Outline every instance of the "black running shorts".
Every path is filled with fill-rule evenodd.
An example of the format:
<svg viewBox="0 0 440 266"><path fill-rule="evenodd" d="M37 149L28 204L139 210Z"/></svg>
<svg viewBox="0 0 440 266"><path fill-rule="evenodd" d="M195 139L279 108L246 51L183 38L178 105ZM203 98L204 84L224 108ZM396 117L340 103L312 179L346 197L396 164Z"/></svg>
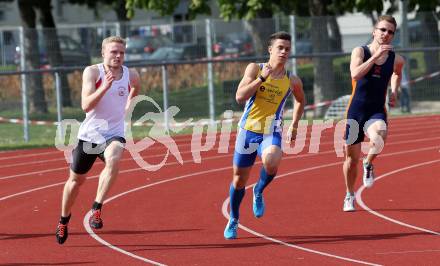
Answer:
<svg viewBox="0 0 440 266"><path fill-rule="evenodd" d="M93 143L87 142L83 140L79 139L78 145L72 152L72 162L70 168L74 173L79 174L86 174L90 170L94 163L97 157L101 159L105 163L104 152L107 147L108 147L111 142L116 141L122 143L126 143L126 140L122 137L113 137L106 141L106 143L100 145Z"/></svg>

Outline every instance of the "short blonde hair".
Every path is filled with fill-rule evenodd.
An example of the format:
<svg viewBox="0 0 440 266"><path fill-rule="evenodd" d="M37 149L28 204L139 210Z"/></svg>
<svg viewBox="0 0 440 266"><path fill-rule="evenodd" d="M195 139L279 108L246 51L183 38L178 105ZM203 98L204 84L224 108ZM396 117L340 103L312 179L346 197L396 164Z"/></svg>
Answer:
<svg viewBox="0 0 440 266"><path fill-rule="evenodd" d="M379 16L378 18L375 26L377 26L378 23L382 21L386 21L394 25L394 26L395 31L397 29L397 25L396 21L394 17L390 15L381 15L383 16Z"/></svg>
<svg viewBox="0 0 440 266"><path fill-rule="evenodd" d="M112 36L105 38L102 42L102 49L104 49L106 44L114 42L122 44L125 46L126 44L126 42L122 37L118 36Z"/></svg>

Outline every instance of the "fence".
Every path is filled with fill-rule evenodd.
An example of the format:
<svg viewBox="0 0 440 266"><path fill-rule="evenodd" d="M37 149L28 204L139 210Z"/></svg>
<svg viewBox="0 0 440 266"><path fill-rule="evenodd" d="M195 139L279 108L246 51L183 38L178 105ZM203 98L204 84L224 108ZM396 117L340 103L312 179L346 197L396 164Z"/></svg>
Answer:
<svg viewBox="0 0 440 266"><path fill-rule="evenodd" d="M83 119L85 113L80 109L81 77L84 66L100 62L100 46L103 38L110 35L127 35L126 65L137 68L141 76L141 93L150 96L163 107L176 106L180 109L176 119L184 120L188 117L218 119L225 110L240 111L243 107L235 104L235 90L247 64L267 60L267 38L271 33L281 30L288 31L294 36L291 60L287 66L303 80L308 105L334 100L339 96L351 93L351 83L349 70L350 50L354 47L343 45L346 39L353 46L368 43L372 27L356 30L356 41L353 41L353 34L339 36L333 32L328 32L327 27L318 30L325 33L323 38L314 35L317 25L328 25L335 22L335 18L300 18L291 16L249 21L232 21L208 20L174 24L152 25L111 23L70 27L60 27L55 30L41 29L34 31L11 28L0 30L0 36L9 36L0 38L3 65L0 72L0 117L5 121L12 119L55 121L65 118ZM413 80L440 70L439 46L432 43L438 38L438 25L435 25L437 36L425 35L430 32L422 30L413 22L410 34L402 37L409 40L409 46L402 48L400 44L400 33L396 33L394 46L407 57L409 78ZM437 75L411 84L411 101L438 101L440 80ZM141 105L136 110L135 118L151 110L152 106ZM28 128L32 123L24 122L24 139L29 140ZM316 105L315 114L322 117L324 106ZM292 102L288 101L287 108L292 108ZM6 45L17 47L5 49Z"/></svg>

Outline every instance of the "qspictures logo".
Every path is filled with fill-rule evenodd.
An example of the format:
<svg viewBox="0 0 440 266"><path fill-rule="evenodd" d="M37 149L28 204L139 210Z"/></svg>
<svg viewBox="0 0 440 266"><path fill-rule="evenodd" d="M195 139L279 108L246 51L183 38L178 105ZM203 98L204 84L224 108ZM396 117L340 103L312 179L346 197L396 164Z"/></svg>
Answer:
<svg viewBox="0 0 440 266"><path fill-rule="evenodd" d="M179 148L171 133L178 133L185 129L192 129L190 148L193 162L198 163L202 162L201 152L212 151L218 142L217 150L218 154L228 154L233 148L230 144L233 122L233 112L229 110L224 112L223 119L214 123L208 119L195 120L191 118L183 122L177 123L175 117L181 111L176 105L164 110L150 97L144 95L140 95L133 98L126 114L125 121L126 128L125 135L126 143L125 147L138 165L146 171L156 171L162 168L171 154L180 164L184 163ZM362 129L355 120L343 120L336 122L332 120L314 120L310 123L306 120L301 120L296 133L296 140L289 144L286 139L290 138L287 123L282 127L273 127L278 132L283 133L282 150L284 154L297 154L304 151L307 139L309 144L307 153L320 153L322 135L324 131L334 129L332 143L336 157L344 157L344 144L353 144L356 140L360 130L364 131L373 123L378 122L382 130L386 130L386 124L381 120L369 120ZM71 163L71 153L78 143L77 137L80 125L79 121L72 119L65 119L58 125L55 140L55 145L59 151L63 151L67 162ZM167 149L161 162L153 164L144 160L140 153L157 143L162 145ZM132 122L134 109L142 101L153 105L155 111L146 113L136 120ZM370 143L362 142L362 151L365 155L369 152L380 153L385 145L383 140L380 136L373 139L375 148L370 151ZM132 127L136 125L142 127L146 124L150 125L144 129L149 132L143 139L134 141ZM97 135L105 143L105 138L100 135L99 131L108 129L108 121L102 120L99 124L99 128L88 133ZM243 153L253 153L259 145L250 145L250 147L235 147L235 151ZM103 144L89 150L94 153L102 152L105 147ZM283 125L282 121L273 121L273 125ZM70 129L69 140L65 140L66 133ZM168 122L169 127L165 126L165 118ZM274 132L264 132L270 135Z"/></svg>

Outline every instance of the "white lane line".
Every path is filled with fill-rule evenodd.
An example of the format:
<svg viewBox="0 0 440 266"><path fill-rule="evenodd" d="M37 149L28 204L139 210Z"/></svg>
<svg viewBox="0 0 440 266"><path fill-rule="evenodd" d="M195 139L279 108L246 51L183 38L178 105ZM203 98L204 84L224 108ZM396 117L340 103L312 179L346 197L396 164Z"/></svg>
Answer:
<svg viewBox="0 0 440 266"><path fill-rule="evenodd" d="M312 249L303 247L298 245L291 244L265 235L261 233L255 231L247 227L240 223L238 227L249 233L256 236L272 242L292 248L320 255L342 260L361 264L368 265L381 265L379 264L373 263L341 256ZM323 165L307 168L294 171L279 175L275 179L281 178L287 176L304 172L309 171L316 170L321 168L330 167L342 164L342 162L334 162L336 163L323 164ZM222 213L225 218L229 220L228 206L230 201L229 197L223 202L222 209ZM251 188L256 184L254 182L253 184L246 186L245 190Z"/></svg>
<svg viewBox="0 0 440 266"><path fill-rule="evenodd" d="M427 124L432 124L432 119L440 119L440 115L422 115L418 116L412 116L408 117L404 116L396 117L391 117L389 122L398 122L393 124L398 128L402 125L412 124L419 125L423 125L426 123L420 121L427 121L426 125ZM27 154L23 154L17 155L17 151L19 152L24 150L6 150L4 151L0 151L0 161L10 159L28 157L32 157L41 155L54 154L60 151L38 152L34 152ZM184 135L180 136L172 136L179 140L183 140L190 139L192 135ZM12 156L7 156L3 157L2 155L8 155L12 153ZM230 134L235 135L236 132L233 132Z"/></svg>
<svg viewBox="0 0 440 266"><path fill-rule="evenodd" d="M118 198L136 191L162 184L182 179L190 177L199 175L212 173L230 169L231 165L226 167L218 168L184 175L164 180L150 184L138 187L113 196L104 201L104 205L111 201ZM114 250L122 253L126 255L143 261L147 260L147 262L157 265L165 265L154 261L152 261L125 250L117 247L106 241L96 234L94 233L89 224L88 221L92 211L88 211L84 217L83 222L84 227L89 234L98 242Z"/></svg>
<svg viewBox="0 0 440 266"><path fill-rule="evenodd" d="M197 172L180 176L164 180L154 183L135 188L125 192L116 195L104 201L105 205L106 204L113 200L131 193L139 190L174 181L186 178L203 174L207 174L230 169L232 168L232 166L224 167L205 171ZM300 249L301 250L335 258L342 259L347 261L360 263L368 265L379 265L376 264L365 262L330 254L289 244L278 240L267 237L251 230L240 225L241 229L252 231L257 236L265 238L270 241L282 244L283 243L288 246ZM122 253L137 259L143 259L143 257L138 256L130 252L117 247L108 242L104 240L93 232L89 225L88 220L90 216L90 211L85 216L83 220L83 224L85 228L94 239L104 245L114 250ZM318 169L326 167L333 166L341 164L341 162L337 162L328 164L294 171L278 176L277 178L289 175ZM262 164L259 162L255 164Z"/></svg>
<svg viewBox="0 0 440 266"><path fill-rule="evenodd" d="M115 246L104 240L100 238L96 235L88 224L89 217L91 216L91 211L89 211L84 217L83 223L86 230L89 234L89 235L102 244L112 249L130 257L155 265L161 266L165 266L167 264L163 264L159 262L155 261L139 256L120 248Z"/></svg>
<svg viewBox="0 0 440 266"><path fill-rule="evenodd" d="M11 175L2 177L0 177L0 180L4 180L18 177L29 176L39 175L45 173L53 172L58 171L65 170L65 171L69 169L68 165L63 167L55 168L51 168L49 169L36 171L24 173Z"/></svg>
<svg viewBox="0 0 440 266"><path fill-rule="evenodd" d="M315 253L320 255L332 257L340 259L358 263L370 265L378 265L376 264L372 264L368 262L355 260L353 259L322 252L309 249L299 246L287 243L277 239L272 238L260 233L253 230L239 223L239 228L240 228L254 235L279 244L309 252ZM229 196L224 202L222 206L222 213L226 219L229 219L228 207L230 199ZM402 152L391 153L382 155L381 157L385 157L389 156L402 154L406 154L411 151L400 151ZM277 176L276 178L280 178L298 172L297 171ZM324 166L331 166L339 164L343 164L340 162L338 163L323 165ZM256 183L246 186L246 190L252 187ZM321 167L317 166L309 169L313 170ZM382 177L397 171L394 171L380 177ZM421 163L423 164L418 164L418 166L422 165L428 163ZM305 171L308 169L298 170L301 171ZM440 161L440 160L435 160L435 162ZM415 149L419 151L421 149ZM437 148L431 148L434 149L439 149ZM355 194L358 195L358 193Z"/></svg>
<svg viewBox="0 0 440 266"><path fill-rule="evenodd" d="M45 173L53 171L58 171L66 169L68 169L67 165L66 167L59 168L55 168L44 170L24 173L20 174L16 174L7 176L0 177L0 180L3 180L18 177L37 175L43 173ZM424 138L412 140L408 140L391 142L387 143L386 146L398 145L401 144L421 142L435 140L440 139L440 137L432 137L430 138ZM328 142L323 142L319 144L321 145L340 144L345 142L343 141L335 142L332 141ZM141 157L146 159L149 158L159 157L164 156L161 154L159 155L153 155L145 156ZM330 151L314 153L308 153L311 154L316 155L326 153L336 152L334 150L330 150ZM120 162L131 161L131 157L127 158L123 158ZM181 152L181 154L187 154L193 152L191 151L183 151L185 152ZM183 162L192 162L192 160L187 160ZM229 154L222 156L225 157L230 156ZM301 157L305 155L297 155L297 157ZM103 163L99 161L98 163ZM169 163L172 164L176 164L174 163ZM408 134L404 134L402 135L406 135ZM166 164L164 165L168 165L170 164Z"/></svg>
<svg viewBox="0 0 440 266"><path fill-rule="evenodd" d="M427 250L413 250L403 251L399 251L383 252L377 253L375 254L382 255L397 254L401 254L418 253L423 253L436 252L440 252L440 249L429 249Z"/></svg>
<svg viewBox="0 0 440 266"><path fill-rule="evenodd" d="M64 161L65 161L65 159L61 151L59 151L60 154L55 159L51 159L35 160L17 163L5 164L0 165L0 169L5 168L12 167L35 164L44 164L49 162ZM422 134L418 131L414 133L392 134L392 138L396 137L405 136L418 135ZM319 144L321 145L334 144L341 143L343 142L326 141L324 141ZM148 155L150 156L145 156L143 157L144 159L157 157L163 156L161 155ZM158 147L153 147L155 148L148 148L149 153L150 152L159 149ZM182 151L179 153L183 154L186 154L191 152L193 150L188 150L186 151ZM178 146L180 148L192 145L190 144L183 144ZM126 158L121 160L121 161L125 161L130 160L130 158ZM297 140L300 141L304 141L304 137ZM327 138L327 136L323 136L320 138ZM430 139L426 139L426 138L422 140L432 140ZM431 133L434 132L438 132L436 131L431 131ZM161 147L162 150L165 147ZM99 164L102 161L98 161ZM438 138L433 138L436 139Z"/></svg>
<svg viewBox="0 0 440 266"><path fill-rule="evenodd" d="M356 201L360 207L361 207L370 213L381 218L396 224L416 230L436 235L440 235L440 233L435 231L430 230L425 228L415 226L389 217L371 209L363 202L362 197L362 192L365 190L365 186L361 186L355 194L356 194ZM434 160L421 163L415 164L395 170L382 175L376 178L375 181L378 181L383 178L391 175L411 169L435 163L440 162L440 159L436 159L438 160Z"/></svg>
<svg viewBox="0 0 440 266"><path fill-rule="evenodd" d="M232 168L232 166L227 166L229 167L217 168L212 170L194 173L187 175L182 176L173 178L169 180L164 180L151 184L140 187L133 189L128 192L120 193L126 195L127 194L140 189L160 184L181 179L199 174L203 174L209 172L209 173L214 172L221 171ZM22 195L41 190L65 184L65 181L61 182L48 185L35 188L17 193L2 197L0 201L2 201ZM428 148L424 148L409 150L402 152L391 153L382 155L381 157L390 156L397 154L424 151L428 150L437 149L436 147L430 147ZM139 168L133 168L126 170L120 171L120 174L125 173L139 171L144 170ZM316 154L310 154L302 155L301 157L307 157L317 155L322 155L323 152ZM284 157L284 161L291 158L296 158L300 156L297 155L288 156ZM91 176L86 179L94 179L99 177L99 175L94 175L96 176ZM121 196L122 195L117 195L108 199L106 202L114 198ZM321 165L317 167L308 168L312 170L322 167ZM342 162L334 162L333 165L342 164ZM261 164L261 161L255 163L255 165ZM283 174L278 177L284 176L288 174ZM334 151L329 151L325 153L330 153ZM212 157L211 157L208 159L217 159ZM224 156L215 156L218 157L226 157ZM291 244L285 243L289 245Z"/></svg>
<svg viewBox="0 0 440 266"><path fill-rule="evenodd" d="M37 187L32 189L27 190L12 194L5 196L0 198L0 201L4 201L4 200L16 197L22 195L30 193L36 191L42 190L47 188L56 187L54 186L64 185L66 181L62 181L64 182L54 183L49 185Z"/></svg>
<svg viewBox="0 0 440 266"><path fill-rule="evenodd" d="M0 157L0 161L4 160L13 159L21 159L27 157L33 157L43 155L47 155L51 154L62 153L62 151L56 150L45 152L34 152L26 154L17 154L17 152L24 151L33 151L31 150L16 150L14 151L0 151L0 156L2 152L3 153L10 153L14 154L10 156ZM178 146L187 146L187 140L190 140L192 137L192 135L185 135L182 137L176 136L172 136L174 141L178 144L179 142L183 142L184 143ZM167 140L160 142L165 144L169 143L171 142ZM236 132L231 132L231 137L234 137L236 134ZM160 149L157 147L152 147L151 150ZM217 133L216 138L218 134L219 136L219 133ZM157 141L156 138L155 141Z"/></svg>
<svg viewBox="0 0 440 266"><path fill-rule="evenodd" d="M38 153L38 152L27 154L16 155L5 157L0 157L0 162L1 160L16 159L22 159L28 157L33 157L37 156L51 154L58 153L61 151L52 151L48 152L44 152Z"/></svg>
<svg viewBox="0 0 440 266"><path fill-rule="evenodd" d="M48 188L59 185L64 185L65 181L57 183L43 186L28 190L5 196L0 199L0 201L15 197L21 195L40 190ZM421 148L391 153L381 154L381 157L394 156L394 155L405 154L413 152L419 152L438 149L438 147L434 147L430 146L432 147ZM282 160L286 160L292 158L300 158L309 157L326 154L332 153L335 151L332 150L328 151L310 154L284 156ZM141 171L145 171L144 169L138 167L125 170L121 170L118 174ZM227 155L223 155L207 157L202 160L209 160L218 159L226 157L232 157L228 153ZM88 179L94 179L99 177L99 175L95 175L85 178ZM178 162L165 164L168 165L180 164ZM261 164L261 162L257 162L254 164ZM343 164L342 160L340 163ZM186 162L188 161L184 161L184 163Z"/></svg>
<svg viewBox="0 0 440 266"><path fill-rule="evenodd" d="M1 196L0 201L15 197L32 192L44 189L49 188L60 185L64 185L66 181L62 181L64 182L60 182L44 186L39 187L32 189L20 192L2 197ZM130 168L132 169L123 170L119 171L119 174L129 173L132 172L140 171L144 170L141 168ZM211 160L221 158L226 156L222 155L220 156L215 156L204 159L206 160ZM90 176L86 178L87 180L99 178L99 174L97 175ZM178 162L173 162L166 165L170 165L179 164Z"/></svg>

